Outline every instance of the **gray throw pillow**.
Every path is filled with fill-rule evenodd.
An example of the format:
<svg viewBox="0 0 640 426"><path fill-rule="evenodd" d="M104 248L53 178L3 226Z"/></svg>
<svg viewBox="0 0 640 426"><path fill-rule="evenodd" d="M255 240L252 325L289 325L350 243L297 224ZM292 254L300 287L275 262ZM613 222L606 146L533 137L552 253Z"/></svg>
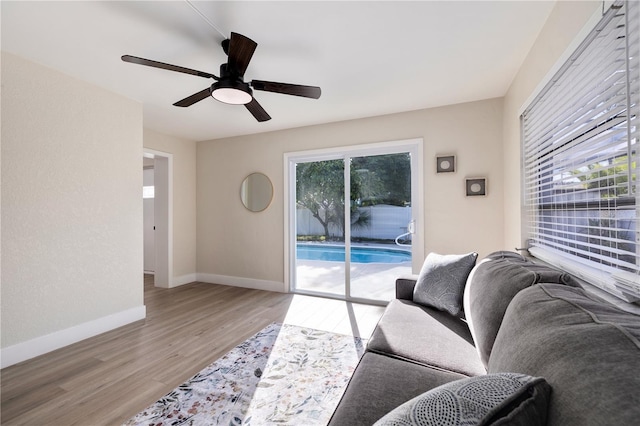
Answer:
<svg viewBox="0 0 640 426"><path fill-rule="evenodd" d="M399 406L377 421L373 426L466 425L546 425L547 409L551 388L544 379L516 373L499 373L458 380L437 387Z"/></svg>
<svg viewBox="0 0 640 426"><path fill-rule="evenodd" d="M414 291L413 300L417 303L444 311L456 316L460 316L462 312L463 296L465 286L468 275L475 265L478 254L474 252L463 255L442 255L431 252L427 257L420 272Z"/></svg>

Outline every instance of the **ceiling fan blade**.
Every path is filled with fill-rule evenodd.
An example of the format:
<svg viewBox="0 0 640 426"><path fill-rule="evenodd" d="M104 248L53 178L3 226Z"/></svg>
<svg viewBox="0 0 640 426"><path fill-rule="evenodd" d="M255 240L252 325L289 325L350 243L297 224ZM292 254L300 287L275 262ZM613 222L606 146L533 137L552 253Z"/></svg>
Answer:
<svg viewBox="0 0 640 426"><path fill-rule="evenodd" d="M153 67L167 70L189 74L194 75L205 78L212 78L218 80L216 76L212 74L200 71L187 68L165 63L147 59L129 55L124 55L121 57L122 61L132 63Z"/></svg>
<svg viewBox="0 0 640 426"><path fill-rule="evenodd" d="M254 97L249 103L245 104L245 106L249 111L256 119L257 121L262 122L270 120L271 118L269 115L256 100Z"/></svg>
<svg viewBox="0 0 640 426"><path fill-rule="evenodd" d="M259 90L290 95L298 96L317 99L321 96L321 91L320 87L275 82L256 80L252 80L251 85L255 90Z"/></svg>
<svg viewBox="0 0 640 426"><path fill-rule="evenodd" d="M240 77L242 77L246 70L254 52L257 46L257 43L247 37L237 33L232 32L229 43L228 54L228 67L230 72L236 74Z"/></svg>
<svg viewBox="0 0 640 426"><path fill-rule="evenodd" d="M209 87L177 102L172 105L182 107L187 107L192 105L210 96L211 92L211 88Z"/></svg>

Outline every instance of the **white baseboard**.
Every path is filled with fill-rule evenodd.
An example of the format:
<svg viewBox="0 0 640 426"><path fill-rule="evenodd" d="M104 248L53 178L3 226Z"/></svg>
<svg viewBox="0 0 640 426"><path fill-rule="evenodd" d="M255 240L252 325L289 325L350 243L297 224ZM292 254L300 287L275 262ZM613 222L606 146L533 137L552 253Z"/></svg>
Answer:
<svg viewBox="0 0 640 426"><path fill-rule="evenodd" d="M283 282L270 281L239 277L228 276L213 274L201 273L197 273L197 281L201 282L226 285L240 287L255 289L278 292L286 292L285 286Z"/></svg>
<svg viewBox="0 0 640 426"><path fill-rule="evenodd" d="M197 274L195 273L190 273L192 274L188 274L176 277L173 277L170 288L171 287L175 287L191 283L197 281Z"/></svg>
<svg viewBox="0 0 640 426"><path fill-rule="evenodd" d="M146 307L143 305L131 309L103 317L43 336L39 337L1 349L0 354L0 368L4 368L66 346L145 318L146 316Z"/></svg>
<svg viewBox="0 0 640 426"><path fill-rule="evenodd" d="M4 368L89 338L145 318L147 308L143 305L134 308L81 324L4 348L0 349L0 368ZM283 282L272 281L221 275L202 273L194 273L172 278L171 288L197 281L201 282L285 293L285 286Z"/></svg>

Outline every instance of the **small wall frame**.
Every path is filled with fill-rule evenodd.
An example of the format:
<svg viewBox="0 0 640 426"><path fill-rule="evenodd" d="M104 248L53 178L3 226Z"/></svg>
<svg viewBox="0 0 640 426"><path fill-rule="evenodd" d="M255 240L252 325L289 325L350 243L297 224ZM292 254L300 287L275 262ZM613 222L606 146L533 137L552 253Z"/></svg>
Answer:
<svg viewBox="0 0 640 426"><path fill-rule="evenodd" d="M446 173L455 172L456 163L456 159L455 155L446 155L442 156L436 156L436 173Z"/></svg>
<svg viewBox="0 0 640 426"><path fill-rule="evenodd" d="M465 181L466 196L487 196L487 178L467 178Z"/></svg>

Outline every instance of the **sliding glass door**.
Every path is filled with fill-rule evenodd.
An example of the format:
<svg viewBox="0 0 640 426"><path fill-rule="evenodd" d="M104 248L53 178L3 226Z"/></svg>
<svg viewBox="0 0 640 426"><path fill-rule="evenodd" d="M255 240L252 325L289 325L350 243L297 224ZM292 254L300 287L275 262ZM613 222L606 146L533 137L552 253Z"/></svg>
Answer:
<svg viewBox="0 0 640 426"><path fill-rule="evenodd" d="M395 294L395 278L413 272L413 260L416 244L416 218L421 209L416 200L421 140L392 143L346 149L342 152L321 152L292 154L288 155L288 206L290 229L288 243L289 285L294 292L322 295L343 299L382 302L392 299Z"/></svg>
<svg viewBox="0 0 640 426"><path fill-rule="evenodd" d="M295 240L295 290L330 294L345 297L346 262L344 233L340 230L344 229L345 184L344 179L345 162L343 158L295 163L295 188L296 196L294 201L296 229Z"/></svg>
<svg viewBox="0 0 640 426"><path fill-rule="evenodd" d="M412 270L412 235L411 156L409 152L355 157L351 158L351 192L354 199L351 204L350 217L350 293L355 298L389 301L395 296L395 279L399 276L410 274Z"/></svg>

